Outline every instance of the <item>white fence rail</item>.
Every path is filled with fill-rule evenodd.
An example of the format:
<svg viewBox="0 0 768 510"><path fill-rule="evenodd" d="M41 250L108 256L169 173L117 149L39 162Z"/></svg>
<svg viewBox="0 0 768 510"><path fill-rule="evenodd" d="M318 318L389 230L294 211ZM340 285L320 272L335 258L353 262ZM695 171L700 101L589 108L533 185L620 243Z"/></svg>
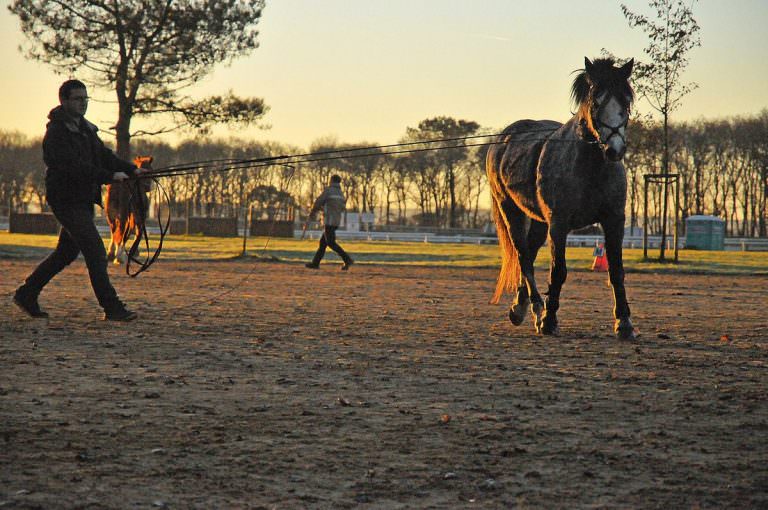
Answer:
<svg viewBox="0 0 768 510"><path fill-rule="evenodd" d="M337 238L352 240L415 242L434 243L497 244L497 236L481 235L445 235L430 233L398 232L348 232L340 229L337 233ZM768 238L726 238L724 244L725 251L768 251ZM568 235L567 246L586 247L593 247L599 242L603 242L604 238L600 235ZM641 249L643 245L643 236L625 236L623 244L624 248L634 248ZM659 249L661 242L661 236L648 236L648 249ZM306 239L318 239L323 232L319 230L308 231L304 234ZM681 236L678 240L678 249L685 249L685 238ZM668 237L666 241L668 249L673 249L674 238ZM295 230L295 237L301 237L301 230Z"/></svg>
<svg viewBox="0 0 768 510"><path fill-rule="evenodd" d="M486 244L497 244L497 236L464 234L454 235L447 235L432 233L406 232L349 232L340 229L337 233L338 239L382 241L441 243ZM726 238L724 242L724 248L728 251L768 251L768 238ZM592 247L605 239L600 235L568 235L567 246ZM642 248L643 244L642 236L625 236L623 244L624 248ZM648 236L649 249L659 249L661 241L660 236ZM308 230L305 235L305 239L318 239L323 232L319 230ZM109 234L109 228L99 222L97 227L101 234ZM685 249L685 238L681 236L677 243L680 249ZM0 220L0 230L9 230L7 221ZM158 234L158 227L148 226L148 231L153 234ZM673 249L673 239L667 237L667 249ZM294 238L301 238L301 230L294 230ZM242 227L239 234L242 235Z"/></svg>

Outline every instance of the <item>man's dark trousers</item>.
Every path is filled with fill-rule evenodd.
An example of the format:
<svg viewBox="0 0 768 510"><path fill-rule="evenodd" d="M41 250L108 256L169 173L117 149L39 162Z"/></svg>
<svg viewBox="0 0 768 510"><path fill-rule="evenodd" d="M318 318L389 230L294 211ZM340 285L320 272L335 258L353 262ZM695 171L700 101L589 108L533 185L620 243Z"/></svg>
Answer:
<svg viewBox="0 0 768 510"><path fill-rule="evenodd" d="M110 283L107 271L107 259L104 244L94 222L93 204L67 204L63 206L51 207L55 216L62 226L56 248L33 272L26 280L20 291L29 295L37 296L48 282L82 253L86 263L93 289L100 304L105 311L111 312L119 309L122 305L114 288Z"/></svg>
<svg viewBox="0 0 768 510"><path fill-rule="evenodd" d="M324 228L324 233L321 237L318 249L311 264L318 265L324 256L327 247L329 247L340 256L346 265L351 260L349 256L343 249L343 248L336 243L336 231L339 227L326 225Z"/></svg>

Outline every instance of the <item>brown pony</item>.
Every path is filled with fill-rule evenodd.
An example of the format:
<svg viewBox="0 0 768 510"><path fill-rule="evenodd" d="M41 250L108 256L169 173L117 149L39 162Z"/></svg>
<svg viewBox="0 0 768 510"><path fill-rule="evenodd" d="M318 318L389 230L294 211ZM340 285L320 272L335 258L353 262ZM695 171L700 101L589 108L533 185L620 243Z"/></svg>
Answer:
<svg viewBox="0 0 768 510"><path fill-rule="evenodd" d="M151 179L143 179L137 182L128 181L109 184L106 188L105 211L110 230L111 236L107 257L116 264L126 263L128 258L126 246L131 237L139 237L141 220L146 217L149 205L148 194L151 190ZM133 161L139 167L148 168L152 162L152 157L138 157ZM143 218L137 218L138 212L135 205L140 201L143 206ZM140 197L135 195L141 193Z"/></svg>
<svg viewBox="0 0 768 510"><path fill-rule="evenodd" d="M603 228L614 301L615 332L619 338L635 338L625 293L622 254L627 186L625 169L621 161L626 150L625 131L634 94L629 82L634 60L616 68L612 59L596 59L593 63L585 57L585 69L576 76L572 86L572 97L578 108L574 116L566 122L522 120L514 123L505 129L497 144L491 146L487 152L486 167L492 194L492 209L502 253L502 265L492 302L497 303L505 290L516 294L509 312L511 323L521 325L529 304L536 332L555 336L559 331L557 317L561 289L567 277L565 254L567 235L571 230L599 222ZM551 254L549 290L545 304L536 286L533 264L540 248L548 237Z"/></svg>

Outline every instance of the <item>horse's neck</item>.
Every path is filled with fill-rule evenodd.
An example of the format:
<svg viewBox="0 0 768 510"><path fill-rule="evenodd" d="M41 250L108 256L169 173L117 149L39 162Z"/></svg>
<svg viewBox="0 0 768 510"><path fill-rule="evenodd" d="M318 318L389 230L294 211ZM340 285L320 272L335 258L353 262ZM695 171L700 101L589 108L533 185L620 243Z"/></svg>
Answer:
<svg viewBox="0 0 768 510"><path fill-rule="evenodd" d="M594 143L595 139L590 132L583 124L582 117L577 113L562 126L553 137L564 143L558 143L559 146L555 146L561 166L570 167L572 171L579 172L583 171L589 174L593 173L596 169L602 166L602 158Z"/></svg>
<svg viewBox="0 0 768 510"><path fill-rule="evenodd" d="M563 126L561 130L563 133L563 138L586 141L587 142L593 142L595 139L594 135L589 128L585 119L578 112L570 118Z"/></svg>
<svg viewBox="0 0 768 510"><path fill-rule="evenodd" d="M577 151L583 149L583 144L578 142L584 139L579 117L575 115L565 123L549 138L557 143L557 151L562 154L568 154L568 158L574 158Z"/></svg>

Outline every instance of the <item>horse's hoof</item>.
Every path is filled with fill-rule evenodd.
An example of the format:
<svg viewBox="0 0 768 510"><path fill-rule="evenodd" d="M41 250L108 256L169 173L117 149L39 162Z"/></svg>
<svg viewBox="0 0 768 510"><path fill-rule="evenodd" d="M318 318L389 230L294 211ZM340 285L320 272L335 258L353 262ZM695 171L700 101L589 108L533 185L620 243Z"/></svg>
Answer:
<svg viewBox="0 0 768 510"><path fill-rule="evenodd" d="M618 339L623 340L635 340L637 337L635 330L630 320L628 319L618 319L615 321L614 330Z"/></svg>
<svg viewBox="0 0 768 510"><path fill-rule="evenodd" d="M531 302L530 309L532 318L535 329L537 333L541 333L544 311L544 302Z"/></svg>
<svg viewBox="0 0 768 510"><path fill-rule="evenodd" d="M527 299L522 302L516 302L511 305L509 312L509 319L513 325L518 326L524 321L526 311L529 305L529 301Z"/></svg>
<svg viewBox="0 0 768 510"><path fill-rule="evenodd" d="M636 340L637 336L634 329L622 329L616 330L616 335L619 340Z"/></svg>
<svg viewBox="0 0 768 510"><path fill-rule="evenodd" d="M556 317L548 314L547 314L545 310L541 323L539 333L543 335L558 336L560 331Z"/></svg>

